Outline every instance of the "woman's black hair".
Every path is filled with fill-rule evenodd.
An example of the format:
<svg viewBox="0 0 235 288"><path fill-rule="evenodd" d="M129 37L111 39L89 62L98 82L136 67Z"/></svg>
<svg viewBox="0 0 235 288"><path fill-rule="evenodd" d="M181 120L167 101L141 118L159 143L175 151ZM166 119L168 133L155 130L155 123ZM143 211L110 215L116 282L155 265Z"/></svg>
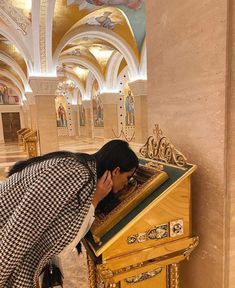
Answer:
<svg viewBox="0 0 235 288"><path fill-rule="evenodd" d="M97 177L100 178L106 170L111 171L113 171L116 167L120 167L120 172L127 172L133 169L137 168L139 163L138 158L131 148L130 148L128 143L125 141L115 139L117 140L112 140L108 142L100 149L94 154L93 155L96 160L97 170Z"/></svg>
<svg viewBox="0 0 235 288"><path fill-rule="evenodd" d="M113 171L116 167L120 167L120 172L126 172L138 167L138 159L136 155L130 148L128 143L122 140L112 140L107 142L104 146L95 153L91 155L84 153L76 153L65 151L52 152L41 156L36 157L26 160L17 162L11 169L9 172L8 177L17 172L21 171L29 165L47 160L54 158L58 158L71 157L76 159L85 165L91 173L92 177L92 173L87 163L89 161L96 160L97 178L100 178L106 170Z"/></svg>
<svg viewBox="0 0 235 288"><path fill-rule="evenodd" d="M45 160L47 160L55 158L66 158L68 157L77 159L77 160L85 165L88 169L90 172L90 169L88 165L87 164L88 161L95 160L93 156L85 153L75 153L67 151L58 151L54 152L48 153L47 154L40 156L39 156L25 160L16 162L12 167L9 172L8 175L8 177L17 172L19 172L21 171L28 166L32 164L39 163Z"/></svg>

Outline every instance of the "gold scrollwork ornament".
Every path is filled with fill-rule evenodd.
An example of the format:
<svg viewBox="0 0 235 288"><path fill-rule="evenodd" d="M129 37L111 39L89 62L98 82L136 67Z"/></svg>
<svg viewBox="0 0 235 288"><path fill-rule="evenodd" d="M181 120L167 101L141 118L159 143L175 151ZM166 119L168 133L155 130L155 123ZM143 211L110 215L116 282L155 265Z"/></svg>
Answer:
<svg viewBox="0 0 235 288"><path fill-rule="evenodd" d="M162 162L171 164L176 165L180 167L182 167L186 166L187 162L186 158L182 153L177 150L167 137L163 136L163 132L162 131L159 127L159 125L155 125L155 129L154 127L153 132L154 135L149 137L144 145L140 150L140 154L146 158L156 160Z"/></svg>
<svg viewBox="0 0 235 288"><path fill-rule="evenodd" d="M142 273L138 275L131 277L126 278L125 281L128 284L134 284L151 278L158 275L162 272L162 268L159 268L148 272Z"/></svg>

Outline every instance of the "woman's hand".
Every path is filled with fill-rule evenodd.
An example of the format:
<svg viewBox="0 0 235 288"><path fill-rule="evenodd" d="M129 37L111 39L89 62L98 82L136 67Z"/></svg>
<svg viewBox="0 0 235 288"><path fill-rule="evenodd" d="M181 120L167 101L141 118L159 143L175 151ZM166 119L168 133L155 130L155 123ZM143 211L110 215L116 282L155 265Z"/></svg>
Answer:
<svg viewBox="0 0 235 288"><path fill-rule="evenodd" d="M92 201L93 206L96 208L97 204L112 190L113 183L112 181L111 172L107 170L102 176L102 177L98 179L95 194L94 192L94 197Z"/></svg>

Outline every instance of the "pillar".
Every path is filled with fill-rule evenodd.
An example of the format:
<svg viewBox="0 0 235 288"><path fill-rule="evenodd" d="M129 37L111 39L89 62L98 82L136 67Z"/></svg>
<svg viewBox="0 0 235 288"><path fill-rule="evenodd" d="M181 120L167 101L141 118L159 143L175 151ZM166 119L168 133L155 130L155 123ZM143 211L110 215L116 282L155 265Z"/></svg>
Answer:
<svg viewBox="0 0 235 288"><path fill-rule="evenodd" d="M28 128L31 128L33 130L37 130L37 121L36 112L35 97L32 92L28 92L27 94L26 92L26 97L28 101Z"/></svg>
<svg viewBox="0 0 235 288"><path fill-rule="evenodd" d="M55 93L57 86L58 82L57 78L51 77L31 77L29 81L35 97L36 119L39 138L40 153L43 154L58 150L58 139L56 122L55 99Z"/></svg>
<svg viewBox="0 0 235 288"><path fill-rule="evenodd" d="M92 138L93 135L92 130L92 117L91 104L91 100L85 100L81 102L85 110L85 126L80 126L81 137L82 136L88 138Z"/></svg>
<svg viewBox="0 0 235 288"><path fill-rule="evenodd" d="M117 93L103 93L99 95L103 105L104 121L104 138L106 139L110 139L115 138L113 130L114 132L118 134L119 129L118 128L118 106L120 95Z"/></svg>
<svg viewBox="0 0 235 288"><path fill-rule="evenodd" d="M31 124L30 121L31 123L30 118L30 114L29 105L27 101L23 101L22 110L23 111L24 125L21 125L21 128L25 128L26 126L26 128L30 127Z"/></svg>
<svg viewBox="0 0 235 288"><path fill-rule="evenodd" d="M138 143L145 143L147 139L148 135L148 129L147 122L148 124L147 117L147 80L137 80L133 82L129 82L128 85L130 88L132 92L132 94L134 98L134 103L135 123L135 142Z"/></svg>
<svg viewBox="0 0 235 288"><path fill-rule="evenodd" d="M200 243L191 256L189 262L185 262L182 268L181 287L200 288L234 288L234 257L235 253L234 236L234 208L230 211L229 194L233 192L231 199L234 204L234 124L227 119L230 113L230 119L234 121L234 99L229 98L227 93L230 88L228 73L228 66L231 62L227 54L231 44L227 38L229 34L228 23L228 3L233 1L218 0L210 1L204 0L200 1L190 0L179 5L179 1L163 0L146 2L147 23L148 71L148 126L151 131L154 123L158 123L166 136L170 138L177 149L186 155L189 161L196 164L198 168L192 179L192 203L193 235L200 235ZM228 183L228 181L228 171L232 177ZM229 137L231 146L226 144ZM228 282L228 275L230 270L231 274ZM234 76L230 79L234 84ZM231 35L234 39L234 30ZM229 125L232 130L227 130ZM233 211L233 216L229 213Z"/></svg>

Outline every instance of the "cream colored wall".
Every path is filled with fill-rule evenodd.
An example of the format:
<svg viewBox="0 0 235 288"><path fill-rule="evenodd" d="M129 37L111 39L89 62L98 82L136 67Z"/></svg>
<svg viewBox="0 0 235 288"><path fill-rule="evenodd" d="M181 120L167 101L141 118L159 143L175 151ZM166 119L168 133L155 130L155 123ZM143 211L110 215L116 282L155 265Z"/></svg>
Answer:
<svg viewBox="0 0 235 288"><path fill-rule="evenodd" d="M200 236L200 245L193 254L189 262L185 263L183 270L182 288L229 288L223 284L228 268L224 265L225 249L225 220L227 216L225 208L226 184L225 177L226 149L226 60L227 2L223 0L216 0L212 1L204 0L199 1L195 0L182 1L160 0L156 1L146 0L147 25L148 69L148 121L150 133L154 124L158 123L163 130L172 140L176 147L186 155L190 161L198 165L198 169L193 178L193 233ZM228 287L234 287L235 283Z"/></svg>
<svg viewBox="0 0 235 288"><path fill-rule="evenodd" d="M0 143L4 143L4 137L3 130L2 117L1 113L5 113L18 112L20 113L20 116L21 128L25 128L24 115L23 111L22 106L16 105L0 105Z"/></svg>
<svg viewBox="0 0 235 288"><path fill-rule="evenodd" d="M235 2L230 0L230 6L231 10L229 16L230 16L229 23L230 31L229 35L228 64L228 71L227 110L227 133L228 137L227 148L227 161L226 165L227 171L226 179L227 185L227 190L226 197L227 203L226 207L228 212L226 219L226 239L228 239L226 247L226 258L225 265L227 273L225 287L235 287L235 223L235 159L235 83L234 79L235 63L235 19L233 11L235 11Z"/></svg>

